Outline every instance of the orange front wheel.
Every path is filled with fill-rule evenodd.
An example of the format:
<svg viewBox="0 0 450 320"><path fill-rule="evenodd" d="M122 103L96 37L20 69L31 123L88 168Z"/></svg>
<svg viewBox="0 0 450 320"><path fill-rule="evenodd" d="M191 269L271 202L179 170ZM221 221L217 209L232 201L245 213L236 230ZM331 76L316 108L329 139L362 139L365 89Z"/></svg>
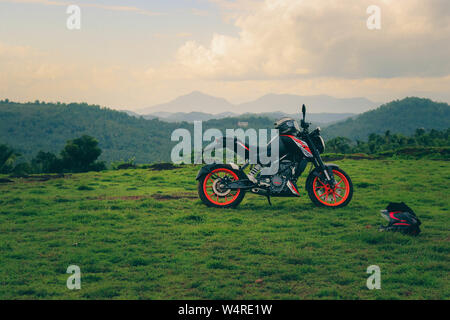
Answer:
<svg viewBox="0 0 450 320"><path fill-rule="evenodd" d="M323 174L309 177L307 181L307 188L309 196L313 203L319 206L337 208L346 206L351 201L353 194L353 186L350 178L341 168L334 168L333 170L334 177L336 181L336 185L333 187L327 184Z"/></svg>

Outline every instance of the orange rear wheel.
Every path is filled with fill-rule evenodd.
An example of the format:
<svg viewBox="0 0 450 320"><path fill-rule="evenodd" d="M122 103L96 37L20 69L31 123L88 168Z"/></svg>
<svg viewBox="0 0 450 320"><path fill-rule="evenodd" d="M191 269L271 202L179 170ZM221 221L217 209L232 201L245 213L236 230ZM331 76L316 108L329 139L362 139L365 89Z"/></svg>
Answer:
<svg viewBox="0 0 450 320"><path fill-rule="evenodd" d="M244 192L240 189L228 189L224 188L225 183L239 180L237 174L233 171L227 168L219 168L214 170L199 180L198 191L201 199L207 206L222 207L235 207L241 202L244 196Z"/></svg>

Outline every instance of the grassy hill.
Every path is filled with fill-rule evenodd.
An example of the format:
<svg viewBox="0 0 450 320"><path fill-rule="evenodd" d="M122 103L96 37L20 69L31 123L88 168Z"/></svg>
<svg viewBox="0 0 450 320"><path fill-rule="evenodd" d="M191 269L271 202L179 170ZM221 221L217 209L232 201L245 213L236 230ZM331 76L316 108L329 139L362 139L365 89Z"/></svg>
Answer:
<svg viewBox="0 0 450 320"><path fill-rule="evenodd" d="M450 163L443 161L413 161L345 160L336 162L352 176L355 189L354 198L348 207L336 210L319 209L313 206L302 189L301 198L272 198L274 206L270 207L264 197L248 195L236 210L209 209L197 198L195 178L198 168L189 166L171 171L129 170L79 174L43 181L15 178L13 183L0 184L0 299L450 299L449 266L449 202L446 187L449 181ZM389 201L404 201L414 209L422 221L422 234L415 238L393 233L381 233L376 230L383 221L379 214ZM66 289L67 267L73 263L81 268L81 290ZM367 268L377 264L381 270L381 290L367 290Z"/></svg>
<svg viewBox="0 0 450 320"><path fill-rule="evenodd" d="M434 129L446 129L450 127L450 106L446 103L439 103L426 99L412 97L390 102L374 110L366 112L353 118L348 119L326 127L323 131L325 138L330 138L340 136L355 139L363 140L367 138L369 134L374 133L381 134L388 130L394 133L399 133L408 135L413 133L417 128Z"/></svg>

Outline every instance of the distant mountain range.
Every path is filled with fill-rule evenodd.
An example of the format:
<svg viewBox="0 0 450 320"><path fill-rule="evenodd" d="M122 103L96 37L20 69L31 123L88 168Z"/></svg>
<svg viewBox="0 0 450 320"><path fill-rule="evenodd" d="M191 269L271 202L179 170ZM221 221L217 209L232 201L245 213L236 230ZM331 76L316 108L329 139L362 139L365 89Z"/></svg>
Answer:
<svg viewBox="0 0 450 320"><path fill-rule="evenodd" d="M252 113L238 114L230 112L226 112L218 114L211 114L199 112L193 112L185 113L181 112L177 113L159 112L154 113L142 116L144 119L158 119L167 122L181 122L185 121L191 123L195 121L207 121L215 119L218 120L228 118L240 118L244 119L248 117L266 117L272 120L277 120L284 117L290 117L295 119L299 119L299 114L289 114L281 112L261 113ZM318 124L327 124L343 120L356 115L352 113L315 113L311 114L308 114L308 120ZM141 115L131 112L127 112L127 113L136 117L141 117Z"/></svg>
<svg viewBox="0 0 450 320"><path fill-rule="evenodd" d="M189 94L181 96L169 102L142 109L138 113L142 115L151 115L162 112L162 115L169 113L192 112L200 112L208 114L219 114L231 112L235 114L252 113L266 113L281 112L289 114L294 114L298 112L301 105L306 104L310 113L361 113L377 107L380 103L371 101L365 98L360 97L350 98L337 98L325 95L306 96L287 94L267 94L253 101L239 104L233 104L223 98L219 98L202 93L197 90Z"/></svg>
<svg viewBox="0 0 450 320"><path fill-rule="evenodd" d="M184 121L188 122L201 121L206 121L214 119L219 119L235 117L240 115L230 112L226 112L217 114L212 114L200 112L191 112L187 113L183 112L174 113L166 112L157 112L149 114L142 116L146 119L154 119L156 118L162 121L171 122L182 122Z"/></svg>

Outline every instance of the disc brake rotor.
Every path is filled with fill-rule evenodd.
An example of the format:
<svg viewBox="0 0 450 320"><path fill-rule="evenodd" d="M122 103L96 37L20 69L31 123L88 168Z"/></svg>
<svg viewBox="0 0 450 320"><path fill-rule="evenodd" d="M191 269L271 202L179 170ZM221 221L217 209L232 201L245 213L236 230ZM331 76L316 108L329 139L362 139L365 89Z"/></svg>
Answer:
<svg viewBox="0 0 450 320"><path fill-rule="evenodd" d="M214 180L213 185L213 190L215 194L221 197L223 197L227 195L231 192L231 189L228 189L224 190L220 188L220 184L222 184L222 179L218 178L219 179Z"/></svg>

